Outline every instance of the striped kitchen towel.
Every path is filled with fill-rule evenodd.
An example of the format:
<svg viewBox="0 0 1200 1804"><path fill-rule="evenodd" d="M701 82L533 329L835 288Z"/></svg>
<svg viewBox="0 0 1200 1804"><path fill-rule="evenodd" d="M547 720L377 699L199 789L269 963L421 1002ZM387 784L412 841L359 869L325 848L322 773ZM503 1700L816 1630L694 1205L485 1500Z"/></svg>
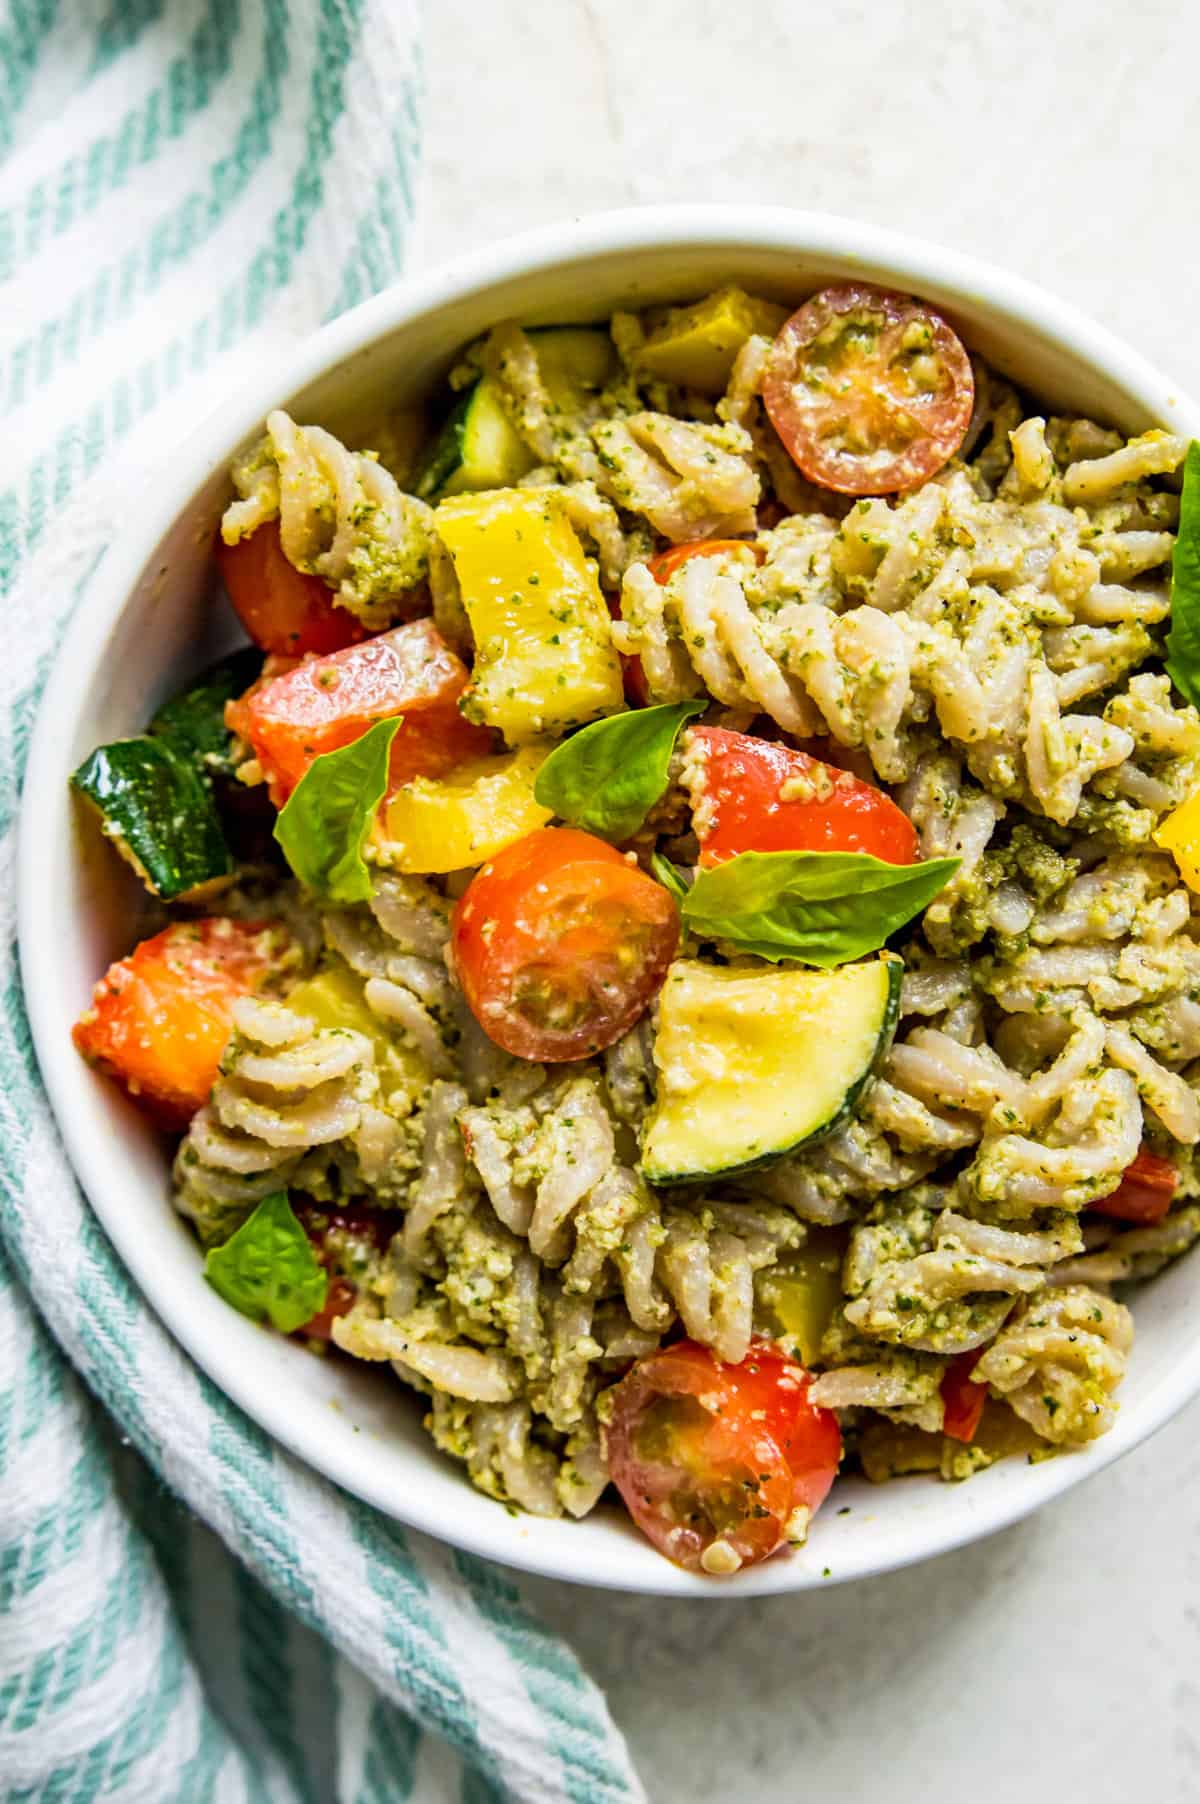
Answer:
<svg viewBox="0 0 1200 1804"><path fill-rule="evenodd" d="M503 1573L403 1530L325 1483L272 1444L191 1365L141 1300L78 1193L41 1091L15 972L12 909L15 811L27 738L49 661L107 543L138 500L140 469L265 354L394 279L406 255L418 158L418 33L409 0L9 0L0 38L0 570L6 644L0 703L0 878L6 958L0 1054L0 1794L41 1804L199 1804L203 1801L561 1800L597 1804L643 1797L602 1700L566 1648L536 1623Z"/></svg>

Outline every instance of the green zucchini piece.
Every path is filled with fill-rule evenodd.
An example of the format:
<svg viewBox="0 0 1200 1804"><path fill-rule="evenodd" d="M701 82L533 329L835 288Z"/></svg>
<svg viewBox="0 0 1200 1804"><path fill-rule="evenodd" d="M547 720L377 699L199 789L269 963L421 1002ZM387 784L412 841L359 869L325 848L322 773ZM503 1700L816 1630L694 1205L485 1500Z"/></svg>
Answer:
<svg viewBox="0 0 1200 1804"><path fill-rule="evenodd" d="M415 479L414 494L425 500L512 486L538 462L512 423L497 384L485 375L461 396L434 442ZM553 407L563 413L575 413L584 405L588 395L597 392L618 373L618 358L607 330L566 326L535 329L528 334Z"/></svg>
<svg viewBox="0 0 1200 1804"><path fill-rule="evenodd" d="M898 1015L903 962L889 954L834 969L714 966L693 960L676 960L661 991L654 1055L658 1073L658 1098L644 1128L641 1163L646 1180L659 1185L699 1182L763 1165L827 1137L853 1113L867 1082L888 1049Z"/></svg>
<svg viewBox="0 0 1200 1804"><path fill-rule="evenodd" d="M206 669L188 688L165 703L154 716L147 730L152 737L164 739L179 756L196 764L209 773L228 774L232 768L230 755L231 737L223 716L226 704L245 692L260 673L264 655L254 647L245 647Z"/></svg>
<svg viewBox="0 0 1200 1804"><path fill-rule="evenodd" d="M511 486L537 463L534 454L528 449L510 421L496 384L484 376L460 398L433 446L416 480L415 493L423 499Z"/></svg>
<svg viewBox="0 0 1200 1804"><path fill-rule="evenodd" d="M167 738L146 735L100 747L73 774L71 783L99 814L105 834L137 872L150 892L165 901L188 896L229 879L234 867L210 787L194 763L177 752Z"/></svg>

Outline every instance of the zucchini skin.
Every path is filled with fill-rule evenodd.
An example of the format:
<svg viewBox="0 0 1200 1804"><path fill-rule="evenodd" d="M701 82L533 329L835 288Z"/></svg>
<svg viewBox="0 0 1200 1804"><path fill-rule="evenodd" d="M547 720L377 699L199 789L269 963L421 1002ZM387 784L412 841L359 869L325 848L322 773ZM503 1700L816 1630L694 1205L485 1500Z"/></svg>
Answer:
<svg viewBox="0 0 1200 1804"><path fill-rule="evenodd" d="M432 501L462 462L463 440L467 417L478 383L474 383L457 401L438 434L414 482L413 492L420 500Z"/></svg>
<svg viewBox="0 0 1200 1804"><path fill-rule="evenodd" d="M139 874L148 891L163 900L183 899L229 880L235 868L210 788L196 764L175 750L167 737L146 735L97 748L74 773L70 783L100 815L104 833Z"/></svg>
<svg viewBox="0 0 1200 1804"><path fill-rule="evenodd" d="M888 1053L898 1024L904 965L897 956L887 958L888 988L874 1056L859 1079L843 1093L839 1106L825 1121L792 1142L736 1164L680 1173L650 1172L641 1167L644 1180L657 1188L693 1186L747 1174L771 1165L802 1150L819 1144L843 1126L855 1113L868 1084L877 1073Z"/></svg>
<svg viewBox="0 0 1200 1804"><path fill-rule="evenodd" d="M176 754L201 766L205 773L227 775L232 769L230 750L232 737L224 722L225 705L248 689L261 672L263 654L254 647L245 647L205 669L190 686L163 704L152 719L147 729L148 735L165 740Z"/></svg>

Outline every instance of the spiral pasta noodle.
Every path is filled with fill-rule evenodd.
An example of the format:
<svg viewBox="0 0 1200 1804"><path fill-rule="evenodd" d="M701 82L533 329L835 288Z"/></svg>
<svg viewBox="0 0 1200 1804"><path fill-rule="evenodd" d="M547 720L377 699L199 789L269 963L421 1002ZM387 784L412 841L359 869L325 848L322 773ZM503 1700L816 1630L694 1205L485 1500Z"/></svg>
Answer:
<svg viewBox="0 0 1200 1804"><path fill-rule="evenodd" d="M352 1159L356 1187L386 1194L400 1136L399 1124L375 1104L378 1091L371 1041L348 1030L325 1030L281 1003L246 998L234 1006L235 1033L210 1098L194 1118L177 1154L174 1169L177 1206L205 1231L234 1226L263 1195L293 1183L319 1188L338 1154Z"/></svg>
<svg viewBox="0 0 1200 1804"><path fill-rule="evenodd" d="M227 508L221 530L227 543L234 543L267 521L278 518L283 552L297 568L324 578L338 601L371 631L382 630L399 617L399 599L425 578L428 570L431 511L424 503L402 492L388 470L371 455L353 452L324 428L298 426L285 411L276 410L268 416L266 438L232 469L239 498Z"/></svg>
<svg viewBox="0 0 1200 1804"><path fill-rule="evenodd" d="M974 1372L978 1381L989 1383L1044 1440L1056 1445L1080 1445L1100 1436L1110 1427L1116 1409L1112 1398L1121 1381L1133 1337L1132 1317L1125 1306L1081 1283L1051 1287L1023 1303L980 1360Z"/></svg>

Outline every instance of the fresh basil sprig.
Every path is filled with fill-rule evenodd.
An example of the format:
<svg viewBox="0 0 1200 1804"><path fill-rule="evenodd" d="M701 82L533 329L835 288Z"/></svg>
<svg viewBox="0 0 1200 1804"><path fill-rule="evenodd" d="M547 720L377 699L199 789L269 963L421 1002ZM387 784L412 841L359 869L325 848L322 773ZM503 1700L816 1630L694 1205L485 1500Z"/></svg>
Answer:
<svg viewBox="0 0 1200 1804"><path fill-rule="evenodd" d="M1166 670L1185 700L1200 708L1200 441L1192 440L1185 459L1178 530L1172 560L1171 598L1171 625L1166 641Z"/></svg>
<svg viewBox="0 0 1200 1804"><path fill-rule="evenodd" d="M656 850L651 855L650 863L653 874L658 880L673 896L678 903L682 904L689 891L689 884L683 873L661 853Z"/></svg>
<svg viewBox="0 0 1200 1804"><path fill-rule="evenodd" d="M244 1224L225 1242L207 1253L204 1270L207 1280L230 1305L257 1322L266 1319L283 1334L295 1331L325 1306L328 1279L304 1230L291 1209L286 1192L280 1191L264 1197Z"/></svg>
<svg viewBox="0 0 1200 1804"><path fill-rule="evenodd" d="M705 711L709 703L705 698L638 709L592 722L556 748L541 765L535 784L535 799L564 820L616 843L629 838L642 824L653 805L666 791L671 757L680 730L687 720Z"/></svg>
<svg viewBox="0 0 1200 1804"><path fill-rule="evenodd" d="M959 859L937 859L914 865L894 865L863 853L782 852L744 852L715 867L699 870L680 906L684 926L702 938L719 939L743 952L772 961L794 959L827 969L848 962L882 947L890 936L927 906L958 868Z"/></svg>
<svg viewBox="0 0 1200 1804"><path fill-rule="evenodd" d="M362 844L387 787L390 745L400 724L399 717L376 722L359 740L314 759L277 818L274 834L297 878L327 900L350 903L367 900L372 892L371 877L362 855Z"/></svg>

